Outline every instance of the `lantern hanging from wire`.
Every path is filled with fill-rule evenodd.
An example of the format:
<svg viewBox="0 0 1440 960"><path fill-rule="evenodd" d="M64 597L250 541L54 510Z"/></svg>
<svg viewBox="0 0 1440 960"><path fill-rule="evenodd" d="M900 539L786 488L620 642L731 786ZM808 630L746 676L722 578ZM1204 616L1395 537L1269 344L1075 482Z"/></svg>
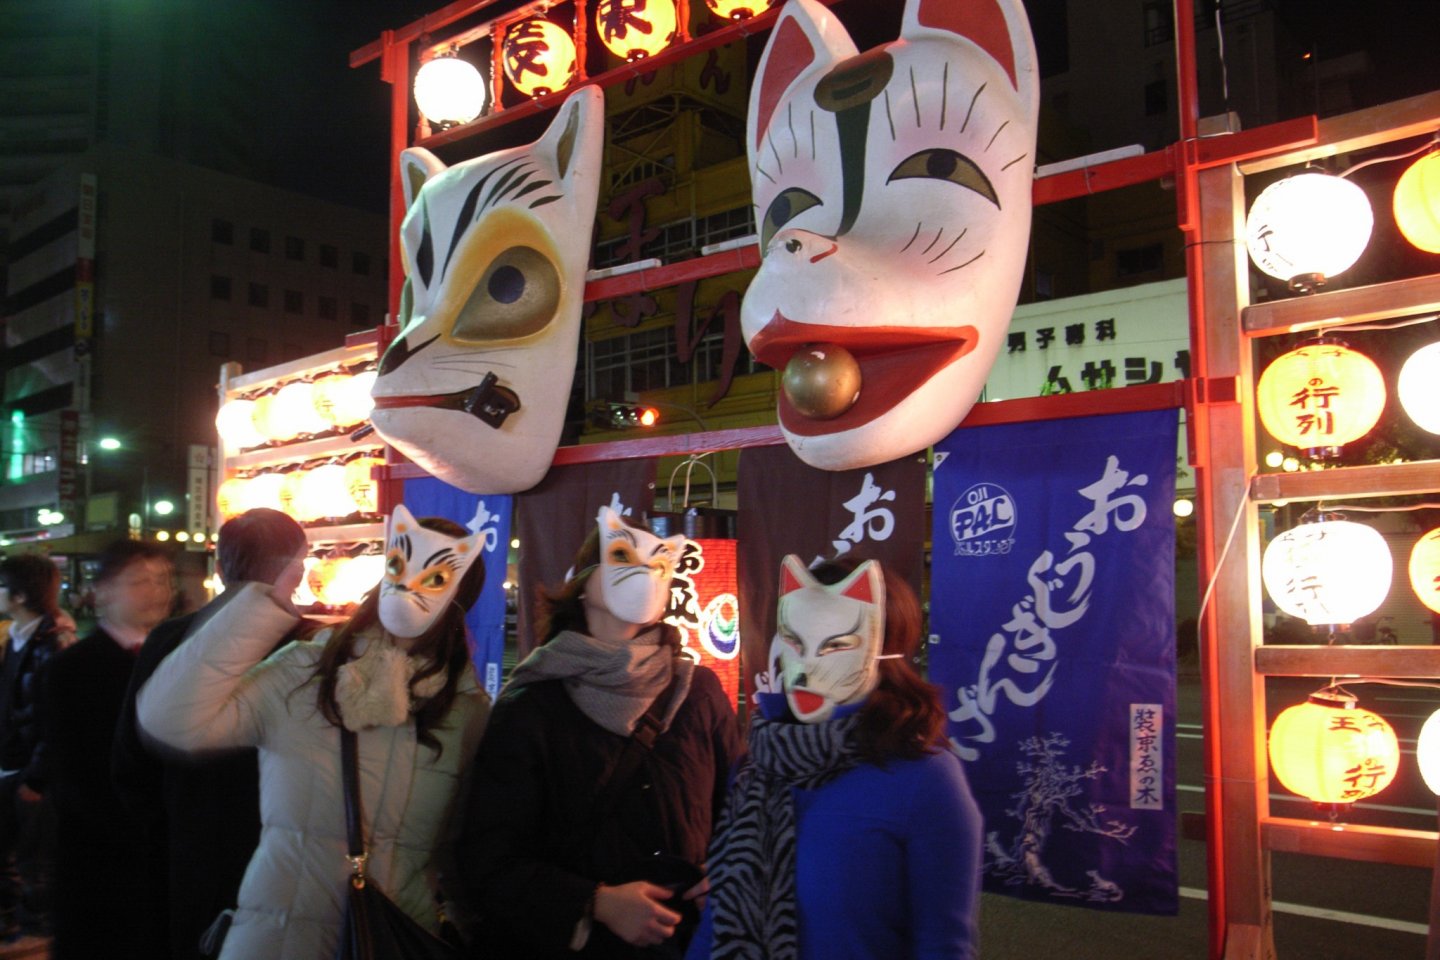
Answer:
<svg viewBox="0 0 1440 960"><path fill-rule="evenodd" d="M1321 804L1348 804L1377 794L1393 781L1400 759L1398 740L1392 727L1379 715L1359 707L1355 698L1342 690L1323 690L1311 695L1306 703L1291 706L1278 715L1269 733L1269 755L1276 776L1289 791Z"/></svg>
<svg viewBox="0 0 1440 960"><path fill-rule="evenodd" d="M1433 149L1412 164L1398 180L1393 196L1393 210L1397 226L1408 241L1418 249L1431 253L1440 253L1440 149Z"/></svg>
<svg viewBox="0 0 1440 960"><path fill-rule="evenodd" d="M504 73L519 93L535 97L563 89L573 81L576 71L576 49L570 35L559 25L541 18L532 18L513 25L506 34L503 49Z"/></svg>
<svg viewBox="0 0 1440 960"><path fill-rule="evenodd" d="M1310 340L1276 359L1264 370L1256 386L1257 409L1263 425L1276 440L1302 449L1313 458L1337 457L1344 445L1362 437L1374 427L1383 412L1386 396L1383 374L1372 360L1337 340L1322 337Z"/></svg>
<svg viewBox="0 0 1440 960"><path fill-rule="evenodd" d="M718 17L729 20L739 20L750 19L769 8L772 0L706 0L707 7Z"/></svg>
<svg viewBox="0 0 1440 960"><path fill-rule="evenodd" d="M467 123L485 111L489 85L479 69L452 50L435 57L422 64L416 74L414 85L414 93L417 105L426 119L442 128Z"/></svg>
<svg viewBox="0 0 1440 960"><path fill-rule="evenodd" d="M1297 292L1311 292L1351 266L1362 256L1373 229L1373 215L1368 199L1360 186L1340 177L1314 171L1309 171L1280 180L1264 189L1253 204L1246 220L1246 244L1252 260L1261 271L1286 283Z"/></svg>
<svg viewBox="0 0 1440 960"><path fill-rule="evenodd" d="M673 0L602 0L595 8L595 25L603 44L615 55L627 61L633 62L659 53L674 40L677 30L676 8Z"/></svg>
<svg viewBox="0 0 1440 960"><path fill-rule="evenodd" d="M1399 401L1409 417L1421 428L1433 434L1440 434L1440 340L1416 350L1402 365L1397 382L1397 393Z"/></svg>
<svg viewBox="0 0 1440 960"><path fill-rule="evenodd" d="M1440 615L1440 526L1421 535L1412 550L1408 566L1410 584L1416 595L1425 606Z"/></svg>
<svg viewBox="0 0 1440 960"><path fill-rule="evenodd" d="M1369 526L1345 520L1343 514L1313 511L1307 514L1301 524L1276 536L1265 549L1262 561L1262 579L1273 601L1283 612L1304 620L1311 625L1346 625L1375 610L1385 599L1391 586L1392 561L1389 549L1381 535Z"/></svg>

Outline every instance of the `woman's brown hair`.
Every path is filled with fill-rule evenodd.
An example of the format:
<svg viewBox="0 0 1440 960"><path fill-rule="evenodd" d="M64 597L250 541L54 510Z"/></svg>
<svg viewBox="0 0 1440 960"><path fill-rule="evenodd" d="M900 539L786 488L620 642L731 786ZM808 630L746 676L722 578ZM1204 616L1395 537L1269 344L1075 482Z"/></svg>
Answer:
<svg viewBox="0 0 1440 960"><path fill-rule="evenodd" d="M469 665L470 653L466 638L465 615L478 597L484 584L484 557L477 557L468 568L450 602L434 624L411 644L408 654L422 659L422 664L411 679L412 692L416 684L443 671L446 680L440 691L424 702L415 714L418 741L440 752L443 747L430 731L444 720L453 703L460 678ZM343 723L334 697L339 668L351 660L356 641L363 631L379 622L378 603L380 583L366 594L353 616L334 631L326 642L313 677L319 680L317 697L319 709L329 722L338 727ZM422 527L456 538L469 535L465 528L445 518L423 517L415 521Z"/></svg>
<svg viewBox="0 0 1440 960"><path fill-rule="evenodd" d="M547 643L559 633L568 630L588 634L588 624L584 610L583 593L588 580L600 563L599 529L593 526L573 559L571 576L560 587L553 589L542 586L538 589L534 608L535 632L539 645Z"/></svg>
<svg viewBox="0 0 1440 960"><path fill-rule="evenodd" d="M879 682L859 712L856 736L858 750L863 760L880 765L892 758L915 759L944 745L946 719L938 689L921 678L911 662L918 649L922 624L920 605L914 592L905 580L882 566L885 585L885 624L882 654L901 654L900 658L878 661ZM861 558L845 557L821 563L809 571L815 579L828 585L837 584L862 564Z"/></svg>

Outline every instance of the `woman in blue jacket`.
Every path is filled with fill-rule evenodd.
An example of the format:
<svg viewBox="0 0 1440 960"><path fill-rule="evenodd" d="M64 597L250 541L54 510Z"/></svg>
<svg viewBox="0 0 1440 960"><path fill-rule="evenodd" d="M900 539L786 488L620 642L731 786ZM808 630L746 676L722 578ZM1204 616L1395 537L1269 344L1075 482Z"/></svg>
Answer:
<svg viewBox="0 0 1440 960"><path fill-rule="evenodd" d="M910 587L872 561L836 560L809 570L791 555L782 564L777 628L749 737L749 757L738 773L709 855L712 896L687 958L764 958L768 960L968 960L976 955L981 821L959 760L944 746L944 713L937 693L909 665L922 633L919 605Z"/></svg>

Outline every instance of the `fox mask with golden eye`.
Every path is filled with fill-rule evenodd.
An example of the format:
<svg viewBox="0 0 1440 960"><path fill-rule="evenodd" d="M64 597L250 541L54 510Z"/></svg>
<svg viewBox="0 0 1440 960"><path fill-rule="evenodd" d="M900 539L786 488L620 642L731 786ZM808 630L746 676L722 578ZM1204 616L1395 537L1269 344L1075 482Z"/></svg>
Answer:
<svg viewBox="0 0 1440 960"><path fill-rule="evenodd" d="M375 403L370 420L382 437L434 476L473 493L510 493L530 488L546 474L559 441L575 366L584 283L597 200L603 130L603 96L596 87L583 87L566 99L546 133L536 142L446 166L425 148L412 148L400 154L401 175L408 211L400 233L406 279L397 319L402 331L383 354L372 393Z"/></svg>

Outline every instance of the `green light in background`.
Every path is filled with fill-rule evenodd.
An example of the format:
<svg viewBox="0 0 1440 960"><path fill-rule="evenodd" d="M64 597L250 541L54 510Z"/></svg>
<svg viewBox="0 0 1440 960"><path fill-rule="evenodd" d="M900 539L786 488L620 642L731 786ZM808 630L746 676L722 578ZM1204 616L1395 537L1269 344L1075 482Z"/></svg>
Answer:
<svg viewBox="0 0 1440 960"><path fill-rule="evenodd" d="M11 481L19 481L23 475L23 456L27 451L25 424L25 416L22 410L16 409L11 412L10 419L11 427L9 441L6 445L9 449L9 457L6 472L7 479Z"/></svg>

